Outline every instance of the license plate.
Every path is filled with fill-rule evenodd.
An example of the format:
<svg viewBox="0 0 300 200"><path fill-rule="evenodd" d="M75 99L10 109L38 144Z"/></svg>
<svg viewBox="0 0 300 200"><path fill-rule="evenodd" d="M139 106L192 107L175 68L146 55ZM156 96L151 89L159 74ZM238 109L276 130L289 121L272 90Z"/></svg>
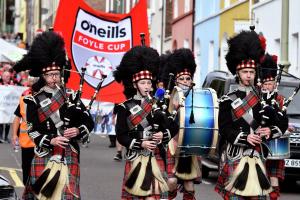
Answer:
<svg viewBox="0 0 300 200"><path fill-rule="evenodd" d="M292 159L285 159L285 167L300 168L300 160Z"/></svg>

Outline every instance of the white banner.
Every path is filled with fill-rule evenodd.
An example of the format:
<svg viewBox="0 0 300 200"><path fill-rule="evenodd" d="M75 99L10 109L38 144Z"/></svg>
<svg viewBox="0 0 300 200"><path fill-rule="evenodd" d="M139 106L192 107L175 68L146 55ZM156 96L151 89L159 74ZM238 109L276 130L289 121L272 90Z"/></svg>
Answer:
<svg viewBox="0 0 300 200"><path fill-rule="evenodd" d="M110 135L115 135L115 122L113 122L113 114L114 104L109 102L104 102L94 101L90 110L90 112L94 121L94 127L93 131L95 134ZM82 99L83 103L87 106L90 100Z"/></svg>
<svg viewBox="0 0 300 200"><path fill-rule="evenodd" d="M0 124L12 123L14 116L14 112L17 107L19 103L19 99L22 93L27 89L29 89L27 87L15 86L0 86Z"/></svg>

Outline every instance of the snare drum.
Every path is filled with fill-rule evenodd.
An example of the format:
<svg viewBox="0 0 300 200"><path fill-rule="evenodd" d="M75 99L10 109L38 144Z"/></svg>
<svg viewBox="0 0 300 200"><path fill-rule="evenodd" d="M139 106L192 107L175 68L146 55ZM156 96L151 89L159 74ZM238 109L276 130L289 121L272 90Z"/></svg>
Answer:
<svg viewBox="0 0 300 200"><path fill-rule="evenodd" d="M279 160L286 159L290 157L290 147L289 136L282 136L282 137L268 141L268 145L271 151L268 156L267 159L274 160Z"/></svg>
<svg viewBox="0 0 300 200"><path fill-rule="evenodd" d="M215 153L217 143L218 139L218 111L219 111L216 92L212 89L205 89L203 90L194 90L194 92L191 91L186 98L184 105L179 108L178 117L180 128L178 136L177 146L175 150L175 154L179 155L196 155L207 156ZM169 112L171 111L170 107L176 108L182 101L177 99L183 97L183 91L178 88L174 88L170 100L170 105L172 102L173 106L169 106ZM193 99L193 107L194 119L195 123L191 123L189 122L192 109L192 97ZM172 144L177 143L173 141ZM172 149L170 148L170 149L172 153Z"/></svg>

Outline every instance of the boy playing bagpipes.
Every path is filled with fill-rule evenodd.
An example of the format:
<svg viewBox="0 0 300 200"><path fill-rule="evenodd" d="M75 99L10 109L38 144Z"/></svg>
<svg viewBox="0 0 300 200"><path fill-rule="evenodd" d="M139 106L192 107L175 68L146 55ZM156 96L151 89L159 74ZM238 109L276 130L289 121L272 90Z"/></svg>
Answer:
<svg viewBox="0 0 300 200"><path fill-rule="evenodd" d="M79 160L79 146L77 141L86 136L94 127L93 121L90 115L86 110L79 97L76 93L72 92L66 95L62 82L64 72L63 69L66 64L66 55L64 47L64 41L62 37L53 31L41 33L35 38L29 51L15 67L15 71L30 70L30 76L40 77L39 81L32 87L38 88L36 95L26 97L24 101L27 105L27 119L28 133L35 143L35 155L33 159L29 179L26 185L23 195L23 199L80 199L80 192L79 181L80 177Z"/></svg>
<svg viewBox="0 0 300 200"><path fill-rule="evenodd" d="M264 112L260 97L255 87L257 68L264 53L263 45L261 44L259 36L253 31L243 31L229 40L228 41L229 50L226 56L227 66L230 72L237 77L238 88L221 97L219 107L219 131L221 136L220 147L222 154L222 158L220 166L220 172L215 189L224 199L266 199L266 197L272 190L266 171L264 163L264 157L263 153L267 153L264 143L265 140L270 140L278 136L279 127L275 128L276 124L272 124L271 120L267 120L267 112Z"/></svg>
<svg viewBox="0 0 300 200"><path fill-rule="evenodd" d="M117 114L116 131L117 139L121 145L125 146L127 150L125 157L126 159L121 199L127 200L132 199L148 199L146 200L165 198L168 191L167 178L165 170L165 146L178 130L178 127L161 112L152 110L153 102L150 92L153 91L152 85L155 81L159 64L159 56L156 50L145 46L137 46L126 52L121 61L114 74L116 80L124 85L124 94L128 97L126 101L119 105Z"/></svg>

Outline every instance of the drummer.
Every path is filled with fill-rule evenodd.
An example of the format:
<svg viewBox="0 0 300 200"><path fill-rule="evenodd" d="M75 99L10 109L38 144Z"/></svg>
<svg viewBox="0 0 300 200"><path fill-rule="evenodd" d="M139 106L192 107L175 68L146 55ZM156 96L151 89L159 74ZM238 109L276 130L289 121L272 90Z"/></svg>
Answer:
<svg viewBox="0 0 300 200"><path fill-rule="evenodd" d="M261 64L261 71L262 87L262 91L264 99L268 105L272 105L271 100L276 98L276 103L275 108L278 113L279 122L278 127L279 126L281 130L285 130L288 126L288 119L287 114L281 111L285 98L281 95L276 95L274 90L276 86L277 64L277 56L273 55L266 54ZM273 188L273 192L270 193L270 200L277 200L280 195L279 180L282 181L284 180L284 159L280 159L276 160L272 159L268 159L266 162L267 173L270 178L271 185Z"/></svg>
<svg viewBox="0 0 300 200"><path fill-rule="evenodd" d="M170 148L176 149L176 145L178 140L178 133L169 143L169 147L167 153L167 165L169 192L168 199L174 199L177 195L177 191L178 185L182 186L183 198L185 200L194 199L194 183L200 183L200 169L197 156L185 155L177 155L171 154ZM175 75L175 80L171 84L170 88L165 89L172 91L175 86L179 87L183 93L187 92L193 84L193 77L196 67L196 66L193 54L190 49L182 48L174 51L168 58L164 70L163 74L165 85L167 87L169 80L169 74L172 73Z"/></svg>

